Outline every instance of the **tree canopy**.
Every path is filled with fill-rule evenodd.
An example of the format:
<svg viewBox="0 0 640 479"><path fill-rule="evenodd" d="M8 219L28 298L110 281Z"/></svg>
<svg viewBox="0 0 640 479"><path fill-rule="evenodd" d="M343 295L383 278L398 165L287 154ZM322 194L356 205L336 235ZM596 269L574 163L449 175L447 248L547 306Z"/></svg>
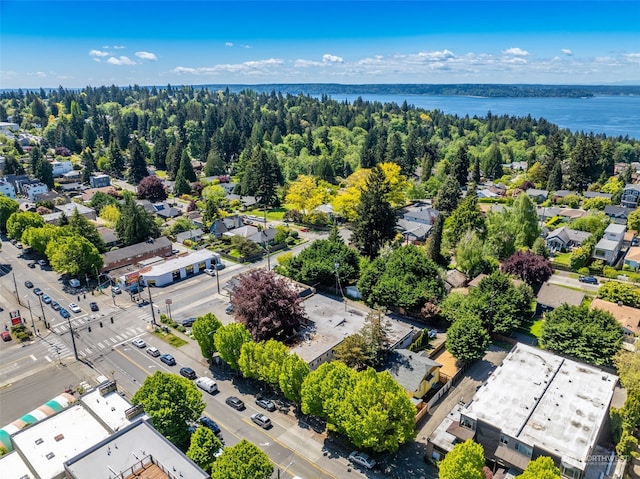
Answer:
<svg viewBox="0 0 640 479"><path fill-rule="evenodd" d="M456 444L448 454L444 457L439 466L439 477L442 479L486 479L483 469L485 465L484 448L470 439L462 443Z"/></svg>
<svg viewBox="0 0 640 479"><path fill-rule="evenodd" d="M273 473L274 468L268 456L256 446L243 438L240 442L233 446L225 448L222 454L216 459L211 468L211 479L270 479Z"/></svg>
<svg viewBox="0 0 640 479"><path fill-rule="evenodd" d="M521 475L516 476L516 479L561 479L561 471L555 464L551 458L544 456L540 456L534 460L530 461L525 470Z"/></svg>
<svg viewBox="0 0 640 479"><path fill-rule="evenodd" d="M222 447L222 443L218 437L214 434L212 430L204 426L199 426L191 436L189 448L186 453L187 456L206 472L210 473L212 465L215 460L214 454Z"/></svg>
<svg viewBox="0 0 640 479"><path fill-rule="evenodd" d="M579 360L598 365L606 365L611 364L615 355L620 348L622 340L622 331L619 324L610 313L597 309L589 309L585 306L571 306L563 304L546 315L541 334L541 343L547 349L578 358Z"/></svg>
<svg viewBox="0 0 640 479"><path fill-rule="evenodd" d="M242 324L238 323L230 323L219 327L214 335L214 345L220 356L228 365L235 369L239 369L238 361L240 357L242 346L245 343L251 341L251 335L247 328Z"/></svg>
<svg viewBox="0 0 640 479"><path fill-rule="evenodd" d="M188 425L200 416L205 407L201 393L192 381L177 375L157 371L152 375L147 377L141 387L132 398L132 404L141 404L148 415L152 418L154 426L159 432L175 445L181 446L187 443L189 438Z"/></svg>
<svg viewBox="0 0 640 479"><path fill-rule="evenodd" d="M216 351L214 336L217 331L222 325L222 324L213 313L206 313L205 315L198 317L192 327L192 333L199 345L202 355L205 359L210 360Z"/></svg>
<svg viewBox="0 0 640 479"><path fill-rule="evenodd" d="M231 296L231 303L234 305L236 320L246 326L255 342L272 338L285 339L294 333L307 319L305 311L297 292L291 286L288 281L271 272L260 269L256 269L242 275L238 285Z"/></svg>
<svg viewBox="0 0 640 479"><path fill-rule="evenodd" d="M549 260L530 251L517 251L504 261L501 266L501 271L521 279L533 288L538 288L552 276L553 270Z"/></svg>

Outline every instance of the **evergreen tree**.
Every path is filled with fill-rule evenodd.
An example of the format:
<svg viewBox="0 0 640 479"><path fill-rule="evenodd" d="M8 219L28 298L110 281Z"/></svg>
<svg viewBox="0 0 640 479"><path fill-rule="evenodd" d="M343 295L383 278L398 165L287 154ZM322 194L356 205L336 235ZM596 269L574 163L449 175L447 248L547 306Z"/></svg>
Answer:
<svg viewBox="0 0 640 479"><path fill-rule="evenodd" d="M197 181L197 177L193 168L190 157L186 149L182 153L179 170L182 169L182 172L185 179L190 183Z"/></svg>
<svg viewBox="0 0 640 479"><path fill-rule="evenodd" d="M473 158L473 166L472 177L473 181L477 184L479 184L481 179L480 168L480 160L477 156Z"/></svg>
<svg viewBox="0 0 640 479"><path fill-rule="evenodd" d="M372 170L361 193L360 203L357 208L357 216L353 231L352 240L362 254L370 258L374 258L384 243L394 238L396 218L390 203L385 198L389 190L384 172L380 167L376 166Z"/></svg>
<svg viewBox="0 0 640 479"><path fill-rule="evenodd" d="M108 153L109 167L111 174L117 177L122 177L122 172L124 168L126 163L125 158L117 144L113 139L110 144Z"/></svg>
<svg viewBox="0 0 640 479"><path fill-rule="evenodd" d="M165 162L166 164L166 168L170 178L175 178L180 165L181 160L182 156L182 143L178 140L170 144L168 148Z"/></svg>
<svg viewBox="0 0 640 479"><path fill-rule="evenodd" d="M247 195L255 195L261 205L270 205L275 203L277 199L277 188L282 181L282 174L278 163L274 155L269 153L259 145L254 147L244 169L244 174L241 189L242 194Z"/></svg>
<svg viewBox="0 0 640 479"><path fill-rule="evenodd" d="M452 175L448 175L445 179L439 190L433 200L433 205L437 210L448 214L455 210L462 194L460 187L457 181Z"/></svg>
<svg viewBox="0 0 640 479"><path fill-rule="evenodd" d="M553 165L550 173L547 185L547 190L552 191L556 191L562 189L562 165L559 161Z"/></svg>
<svg viewBox="0 0 640 479"><path fill-rule="evenodd" d="M38 162L35 175L38 179L50 189L53 189L54 185L53 168L50 162L43 158Z"/></svg>
<svg viewBox="0 0 640 479"><path fill-rule="evenodd" d="M166 136L161 130L157 135L154 143L153 154L153 164L157 169L166 170L166 159L169 147L169 143Z"/></svg>
<svg viewBox="0 0 640 479"><path fill-rule="evenodd" d="M441 266L445 266L447 262L441 253L443 229L446 216L443 214L439 214L436 218L435 222L426 243L426 252L428 257L437 264Z"/></svg>
<svg viewBox="0 0 640 479"><path fill-rule="evenodd" d="M222 159L215 146L212 146L208 152L206 162L204 168L204 174L206 177L218 175L222 175L226 174L226 165Z"/></svg>
<svg viewBox="0 0 640 479"><path fill-rule="evenodd" d="M92 152L90 148L85 148L82 152L81 157L81 161L83 165L82 175L82 179L83 183L89 183L91 177L94 173L96 169L95 161Z"/></svg>
<svg viewBox="0 0 640 479"><path fill-rule="evenodd" d="M432 174L433 166L434 168L435 158L433 154L432 155L432 150L427 150L422 160L421 167L421 178L420 178L423 183L427 181L431 178Z"/></svg>
<svg viewBox="0 0 640 479"><path fill-rule="evenodd" d="M509 229L515 232L515 239L514 244L517 249L522 247L531 248L534 242L540 235L540 229L536 207L531 198L525 193L521 193L514 202L513 208L508 211L509 221L513 227Z"/></svg>
<svg viewBox="0 0 640 479"><path fill-rule="evenodd" d="M181 166L177 173L173 187L173 191L174 195L179 196L191 193L192 189L190 184L185 177L184 170Z"/></svg>
<svg viewBox="0 0 640 479"><path fill-rule="evenodd" d="M455 160L453 164L453 175L459 184L463 189L466 185L468 180L469 167L469 163L468 150L466 145L462 145L458 150Z"/></svg>
<svg viewBox="0 0 640 479"><path fill-rule="evenodd" d="M138 139L133 137L129 144L130 166L128 178L130 182L137 184L145 177L149 175L147 168L146 162L143 150Z"/></svg>
<svg viewBox="0 0 640 479"><path fill-rule="evenodd" d="M503 160L502 155L500 149L496 143L492 144L487 153L484 164L484 173L486 177L493 180L502 176L503 174L503 166L502 168Z"/></svg>
<svg viewBox="0 0 640 479"><path fill-rule="evenodd" d="M465 232L470 231L476 232L481 239L484 237L486 227L484 218L478 206L478 200L476 195L469 193L460 203L458 206L446 220L444 224L443 238L447 248L455 248L458 243L462 238Z"/></svg>
<svg viewBox="0 0 640 479"><path fill-rule="evenodd" d="M125 193L124 200L121 210L121 214L116 224L115 229L118 237L126 246L143 242L150 238L156 238L160 236L160 231L154 220L153 216L149 213L140 205L136 204L134 195L130 193Z"/></svg>

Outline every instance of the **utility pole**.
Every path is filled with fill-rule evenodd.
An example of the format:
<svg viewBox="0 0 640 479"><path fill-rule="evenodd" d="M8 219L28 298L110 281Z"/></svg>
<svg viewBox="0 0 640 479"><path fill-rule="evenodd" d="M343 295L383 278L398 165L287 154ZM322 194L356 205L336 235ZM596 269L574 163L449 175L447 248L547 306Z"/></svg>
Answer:
<svg viewBox="0 0 640 479"><path fill-rule="evenodd" d="M38 335L35 328L34 319L33 317L29 299L27 297L27 304L30 315L30 316L32 323L32 328L34 332L34 334Z"/></svg>
<svg viewBox="0 0 640 479"><path fill-rule="evenodd" d="M44 311L44 309L42 299L40 294L38 297L39 298L42 314L42 318L46 325L46 319Z"/></svg>
<svg viewBox="0 0 640 479"><path fill-rule="evenodd" d="M15 272L12 272L13 279L15 290L16 297L19 305L23 305L22 304L19 296L17 284L15 276Z"/></svg>
<svg viewBox="0 0 640 479"><path fill-rule="evenodd" d="M149 297L150 306L151 308L153 325L156 326L157 326L156 320L155 317L155 311L154 306L151 295L151 287L148 283L147 286Z"/></svg>
<svg viewBox="0 0 640 479"><path fill-rule="evenodd" d="M71 322L70 323L70 318L67 318L68 320L69 329L71 336L74 353L75 359L78 360L79 360L75 340L74 333Z"/></svg>
<svg viewBox="0 0 640 479"><path fill-rule="evenodd" d="M267 254L267 271L270 271L270 255L267 231L267 205L266 200L265 198L264 207L264 225L265 231L264 229L265 241L265 247Z"/></svg>
<svg viewBox="0 0 640 479"><path fill-rule="evenodd" d="M220 290L219 275L219 269L217 268L217 264L219 263L216 263L215 273L217 285L217 293L220 294Z"/></svg>

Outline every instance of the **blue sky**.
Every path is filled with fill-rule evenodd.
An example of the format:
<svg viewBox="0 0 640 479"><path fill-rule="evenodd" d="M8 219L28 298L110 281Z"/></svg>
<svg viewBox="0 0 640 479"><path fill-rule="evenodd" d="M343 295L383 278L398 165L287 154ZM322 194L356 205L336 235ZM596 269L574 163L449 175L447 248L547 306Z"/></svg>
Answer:
<svg viewBox="0 0 640 479"><path fill-rule="evenodd" d="M620 1L410 1L212 1L56 1L0 0L0 88L75 87L109 85L308 83L534 83L563 84L640 84L640 1Z"/></svg>

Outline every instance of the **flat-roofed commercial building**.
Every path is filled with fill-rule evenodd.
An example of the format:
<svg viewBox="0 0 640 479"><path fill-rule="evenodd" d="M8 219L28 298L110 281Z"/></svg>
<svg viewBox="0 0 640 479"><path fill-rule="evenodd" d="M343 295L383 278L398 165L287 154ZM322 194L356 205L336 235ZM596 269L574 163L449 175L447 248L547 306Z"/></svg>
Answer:
<svg viewBox="0 0 640 479"><path fill-rule="evenodd" d="M524 470L529 462L540 456L550 456L561 470L564 477L580 479L591 464L595 448L605 427L609 409L618 378L597 368L519 343L478 390L469 403L456 406L428 439L428 455L438 458L450 451L457 442L473 439L484 447L486 457L497 465L517 473Z"/></svg>

